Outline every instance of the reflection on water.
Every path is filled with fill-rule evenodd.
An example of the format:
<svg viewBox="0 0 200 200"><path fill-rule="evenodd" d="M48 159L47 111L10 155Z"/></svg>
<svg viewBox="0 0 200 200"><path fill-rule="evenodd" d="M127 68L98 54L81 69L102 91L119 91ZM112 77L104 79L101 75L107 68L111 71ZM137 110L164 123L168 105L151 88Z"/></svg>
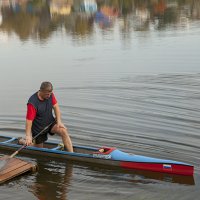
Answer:
<svg viewBox="0 0 200 200"><path fill-rule="evenodd" d="M148 183L153 183L157 182L155 180L159 181L163 181L173 183L188 185L195 185L194 177L192 176L183 176L167 174L158 173L142 171L135 171L134 174L135 172L134 176L136 177L140 176L139 177L143 179L138 181L137 178L132 180L131 182L138 183L142 182L143 184Z"/></svg>
<svg viewBox="0 0 200 200"><path fill-rule="evenodd" d="M66 33L74 36L72 37L83 37L95 34L96 28L101 29L111 29L118 20L120 31L127 34L134 31L141 31L160 30L165 29L170 27L174 29L178 28L188 28L193 21L200 19L200 1L196 0L181 1L175 0L170 1L164 0L153 1L151 0L142 1L138 0L120 0L116 1L108 0L58 0L0 0L0 32L5 33L1 36L1 40L5 40L7 35L14 33L22 40L26 40L30 38L36 40L44 40L50 38L53 32L65 30Z"/></svg>
<svg viewBox="0 0 200 200"><path fill-rule="evenodd" d="M69 163L63 165L59 165L58 162L55 162L47 160L40 161L39 170L35 178L35 182L34 183L31 187L31 192L39 199L65 200L67 199L68 189L70 182L72 178L73 170L73 165Z"/></svg>

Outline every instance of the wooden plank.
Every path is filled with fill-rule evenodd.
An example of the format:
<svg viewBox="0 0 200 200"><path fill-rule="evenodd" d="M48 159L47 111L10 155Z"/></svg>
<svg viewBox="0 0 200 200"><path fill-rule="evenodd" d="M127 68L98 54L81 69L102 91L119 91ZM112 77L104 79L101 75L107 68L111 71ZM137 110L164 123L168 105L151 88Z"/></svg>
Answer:
<svg viewBox="0 0 200 200"><path fill-rule="evenodd" d="M35 171L37 167L36 166L35 164L28 162L22 160L17 158L9 158L4 156L3 158L0 158L0 160L5 160L6 162L5 166L4 166L0 172L0 184L15 177L20 175L29 171Z"/></svg>
<svg viewBox="0 0 200 200"><path fill-rule="evenodd" d="M6 164L0 172L0 175L3 174L7 173L23 166L27 163L26 162L19 159L13 158L6 160L7 163Z"/></svg>

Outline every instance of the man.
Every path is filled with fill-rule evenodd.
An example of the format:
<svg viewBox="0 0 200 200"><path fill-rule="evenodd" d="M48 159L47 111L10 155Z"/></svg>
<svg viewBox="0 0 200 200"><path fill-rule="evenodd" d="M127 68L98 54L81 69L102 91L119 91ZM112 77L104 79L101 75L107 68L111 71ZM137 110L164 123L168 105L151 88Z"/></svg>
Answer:
<svg viewBox="0 0 200 200"><path fill-rule="evenodd" d="M40 90L32 95L29 99L27 104L26 127L26 145L33 145L33 143L32 138L47 127L50 124L49 128L36 138L34 142L34 146L42 148L43 147L43 143L48 139L48 133L51 135L57 134L62 137L62 140L66 148L69 152L73 152L73 149L71 140L68 133L67 129L64 125L61 120L61 114L60 109L54 94L53 91L53 87L51 83L49 82L43 82L40 87ZM52 110L54 111L55 117L55 119L53 115Z"/></svg>

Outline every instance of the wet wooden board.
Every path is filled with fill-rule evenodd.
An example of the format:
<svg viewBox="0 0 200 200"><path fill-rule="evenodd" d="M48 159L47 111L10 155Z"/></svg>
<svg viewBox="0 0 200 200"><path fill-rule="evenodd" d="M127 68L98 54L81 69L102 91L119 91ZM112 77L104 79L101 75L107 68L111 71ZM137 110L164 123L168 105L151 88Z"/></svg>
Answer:
<svg viewBox="0 0 200 200"><path fill-rule="evenodd" d="M0 170L0 184L13 178L20 175L25 173L29 171L36 171L37 167L35 164L28 162L22 160L17 158L10 158L7 156L3 156L5 157L0 158L0 160L5 160L6 162L5 166Z"/></svg>

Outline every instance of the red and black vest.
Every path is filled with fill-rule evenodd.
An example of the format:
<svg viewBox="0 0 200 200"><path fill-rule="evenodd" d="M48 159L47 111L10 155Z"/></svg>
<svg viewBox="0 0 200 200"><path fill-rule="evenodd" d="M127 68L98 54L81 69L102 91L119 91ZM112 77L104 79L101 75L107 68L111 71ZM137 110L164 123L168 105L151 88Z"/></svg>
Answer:
<svg viewBox="0 0 200 200"><path fill-rule="evenodd" d="M37 134L41 131L47 126L55 120L55 119L52 112L53 107L52 100L52 94L48 99L41 101L38 96L37 92L31 96L28 101L28 104L32 104L36 110L36 116L34 120L33 119L32 128L32 132L33 136Z"/></svg>

